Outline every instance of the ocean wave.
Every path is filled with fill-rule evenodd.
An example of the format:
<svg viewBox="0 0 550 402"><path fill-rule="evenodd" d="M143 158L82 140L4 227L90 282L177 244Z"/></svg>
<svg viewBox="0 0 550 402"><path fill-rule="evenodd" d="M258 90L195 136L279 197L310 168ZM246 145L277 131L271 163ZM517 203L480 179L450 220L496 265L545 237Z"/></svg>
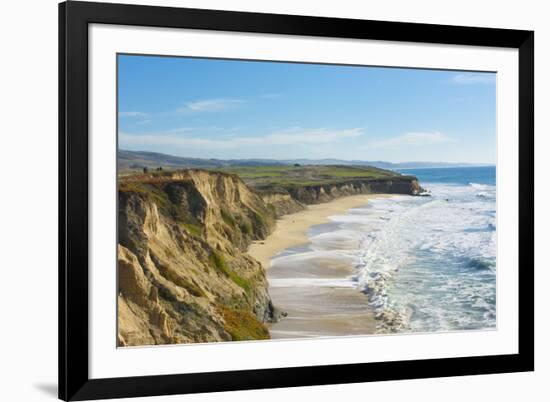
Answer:
<svg viewBox="0 0 550 402"><path fill-rule="evenodd" d="M377 328L377 333L397 332L409 329L409 319L410 315L405 308L399 308L391 304L390 300L387 293L388 284L392 278L392 273L379 271L377 272L369 272L368 278L361 278L362 290L367 296L371 307L374 311L375 317L378 321Z"/></svg>
<svg viewBox="0 0 550 402"><path fill-rule="evenodd" d="M433 197L427 200L414 198L373 200L370 209L362 211L365 216L354 216L354 219L333 217L345 226L353 221L355 226L364 224L364 231L354 279L357 285L366 295L378 321L378 332L429 331L493 327L495 323L495 309L496 233L493 194L481 200L475 195L481 190L494 192L494 186L471 183L469 186L446 185L432 186Z"/></svg>
<svg viewBox="0 0 550 402"><path fill-rule="evenodd" d="M418 217L423 211L422 205L412 208L394 204L390 209L388 203L381 202L375 205L379 212L392 211L387 213L386 220L382 220L378 230L373 231L363 238L361 245L363 250L357 269L356 280L360 288L366 294L378 320L378 332L397 332L407 330L409 326L409 319L410 315L406 307L394 304L387 291L394 277L400 268L410 264L415 257L410 251L416 243L414 236L402 236L406 232L411 232Z"/></svg>
<svg viewBox="0 0 550 402"><path fill-rule="evenodd" d="M474 258L470 258L466 257L465 259L465 263L467 267L475 269L483 270L487 270L494 271L495 265L493 261L491 261L484 259Z"/></svg>
<svg viewBox="0 0 550 402"><path fill-rule="evenodd" d="M492 190L496 189L496 186L487 184L473 183L469 183L469 186L476 189L481 190Z"/></svg>

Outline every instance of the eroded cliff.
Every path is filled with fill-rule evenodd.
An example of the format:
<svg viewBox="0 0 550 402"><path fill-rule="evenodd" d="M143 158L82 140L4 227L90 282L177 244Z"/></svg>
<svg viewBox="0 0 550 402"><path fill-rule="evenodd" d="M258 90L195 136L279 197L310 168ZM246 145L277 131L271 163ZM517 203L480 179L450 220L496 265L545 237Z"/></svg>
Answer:
<svg viewBox="0 0 550 402"><path fill-rule="evenodd" d="M392 178L376 179L350 179L337 183L298 185L294 185L286 186L284 190L295 200L302 204L314 204L327 202L340 197L352 195L381 193L394 194L418 195L424 192L415 177L409 176L397 176Z"/></svg>
<svg viewBox="0 0 550 402"><path fill-rule="evenodd" d="M270 337L263 323L274 319L276 315L268 294L265 273L260 264L245 253L251 240L266 237L274 223L274 212L236 176L192 170L173 174L160 176L140 175L121 181L119 185L119 265L119 345L132 345L253 339L262 339Z"/></svg>

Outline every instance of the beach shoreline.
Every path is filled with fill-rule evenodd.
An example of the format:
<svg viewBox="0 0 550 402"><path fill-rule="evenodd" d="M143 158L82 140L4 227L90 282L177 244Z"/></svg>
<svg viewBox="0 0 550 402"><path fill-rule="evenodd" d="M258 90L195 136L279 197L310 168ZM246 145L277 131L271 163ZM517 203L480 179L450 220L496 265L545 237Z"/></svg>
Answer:
<svg viewBox="0 0 550 402"><path fill-rule="evenodd" d="M350 284L349 278L354 274L354 267L351 261L326 258L319 258L289 266L284 264L272 264L273 260L283 251L297 247L305 247L311 242L307 235L312 226L330 222L329 216L346 214L349 210L367 205L370 200L393 197L393 194L366 194L343 197L326 203L307 206L305 210L284 216L278 220L275 230L264 241L256 241L250 246L248 253L262 264L267 273L270 295L275 306L287 314L281 321L267 325L272 339L329 336L363 335L376 333L376 323L373 310L369 306L367 296Z"/></svg>
<svg viewBox="0 0 550 402"><path fill-rule="evenodd" d="M380 198L389 198L395 196L394 194L362 194L342 197L336 199L325 203L308 205L306 209L293 214L285 215L277 220L275 230L263 240L254 241L248 248L248 254L261 263L265 270L269 270L271 259L279 253L289 248L310 243L307 234L310 227L329 222L329 217L335 215L343 214L351 209L366 205L370 200Z"/></svg>

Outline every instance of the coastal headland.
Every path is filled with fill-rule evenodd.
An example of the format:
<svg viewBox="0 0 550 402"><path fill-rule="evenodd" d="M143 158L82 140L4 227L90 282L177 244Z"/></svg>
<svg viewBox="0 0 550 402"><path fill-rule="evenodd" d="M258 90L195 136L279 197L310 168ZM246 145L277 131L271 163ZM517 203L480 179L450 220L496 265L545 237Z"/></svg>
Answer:
<svg viewBox="0 0 550 402"><path fill-rule="evenodd" d="M377 168L341 166L256 166L213 169L185 169L124 174L119 177L118 194L118 284L118 346L267 339L271 338L270 325L277 322L286 314L293 315L294 311L281 311L276 300L284 300L276 288L270 287L266 270L272 256L286 248L307 242L307 229L312 225L326 221L327 217L364 204L376 194L418 194L423 191L416 178ZM335 292L329 290L322 295L309 295L323 298L325 306L335 306L344 300L350 306L356 296L345 290ZM334 328L352 334L366 329L351 325L355 321L350 313L350 320L330 323ZM349 266L329 263L336 275L349 275ZM291 330L293 336L300 331L299 326ZM363 306L356 313L365 315Z"/></svg>

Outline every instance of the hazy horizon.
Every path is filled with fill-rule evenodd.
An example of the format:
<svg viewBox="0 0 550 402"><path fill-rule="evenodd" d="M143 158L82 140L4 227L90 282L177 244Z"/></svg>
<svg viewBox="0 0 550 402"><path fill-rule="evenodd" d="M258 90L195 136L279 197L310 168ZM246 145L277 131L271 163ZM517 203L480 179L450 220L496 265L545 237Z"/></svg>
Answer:
<svg viewBox="0 0 550 402"><path fill-rule="evenodd" d="M409 160L399 161L375 160L351 159L329 158L331 157L323 158L297 157L295 158L257 158L253 157L237 158L225 158L203 157L196 157L153 151L145 149L139 150L125 149L119 148L119 151L126 152L142 152L160 154L172 157L197 159L212 160L224 160L228 161L247 160L268 160L278 162L301 160L317 161L328 160L336 160L344 162L376 162L397 164L418 163L445 164L459 165L461 164L468 165L491 166L496 166L496 163L472 162L450 162L438 160L431 161L425 160Z"/></svg>
<svg viewBox="0 0 550 402"><path fill-rule="evenodd" d="M491 73L289 63L146 56L119 55L119 83L118 92L119 146L125 150L155 152L182 157L210 159L269 159L278 160L301 159L330 159L391 162L396 163L413 162L467 164L496 164L496 75Z"/></svg>

